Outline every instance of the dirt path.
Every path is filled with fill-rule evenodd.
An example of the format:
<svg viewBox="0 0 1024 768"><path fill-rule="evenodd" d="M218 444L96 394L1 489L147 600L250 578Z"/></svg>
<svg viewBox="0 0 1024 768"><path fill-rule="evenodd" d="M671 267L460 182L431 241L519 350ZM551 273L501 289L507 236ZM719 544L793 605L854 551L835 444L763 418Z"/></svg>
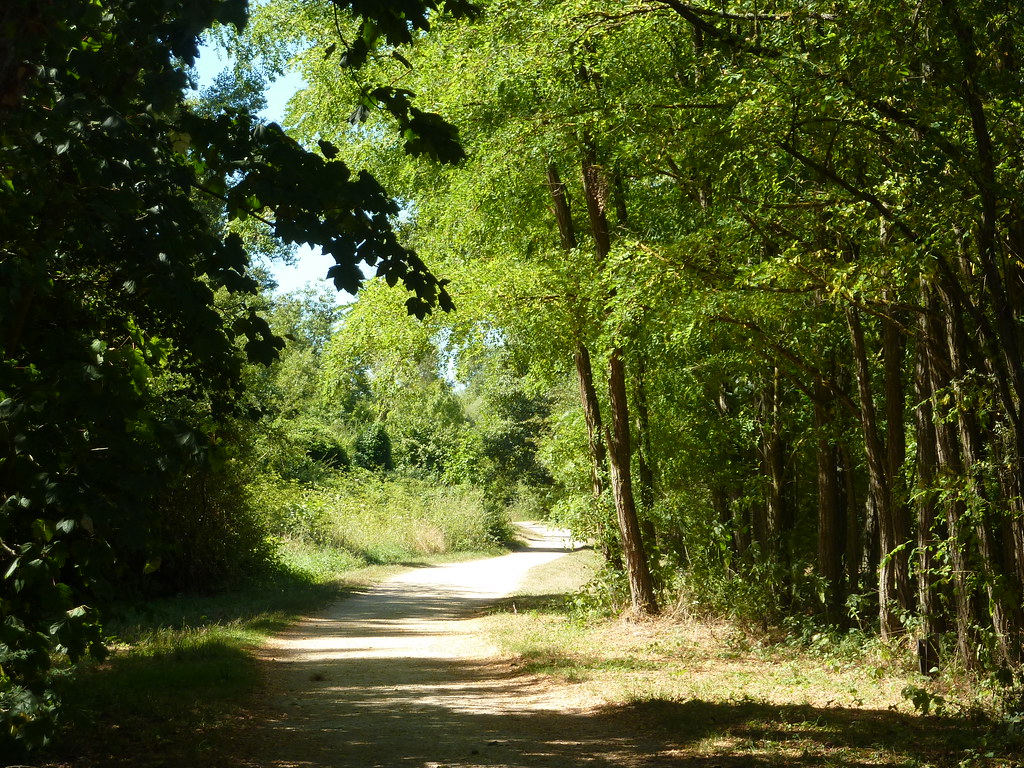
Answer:
<svg viewBox="0 0 1024 768"><path fill-rule="evenodd" d="M589 710L595 702L576 700L565 688L551 687L541 678L516 674L481 634L476 616L494 600L513 593L531 569L566 555L570 543L564 533L526 524L522 529L528 548L499 558L414 570L340 602L322 615L299 623L267 648L264 659L271 698L265 702L269 717L250 743L251 764L267 768L426 768L483 766L620 765L637 746L622 730Z"/></svg>

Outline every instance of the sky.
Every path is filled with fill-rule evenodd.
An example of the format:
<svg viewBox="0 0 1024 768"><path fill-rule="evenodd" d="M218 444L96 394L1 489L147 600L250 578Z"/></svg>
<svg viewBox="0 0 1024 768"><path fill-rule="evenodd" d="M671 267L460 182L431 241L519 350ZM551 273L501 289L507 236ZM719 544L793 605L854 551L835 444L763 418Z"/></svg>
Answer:
<svg viewBox="0 0 1024 768"><path fill-rule="evenodd" d="M278 293L290 293L311 283L332 285L326 278L327 271L334 263L333 258L306 246L300 246L297 254L297 260L294 266L275 263L271 265L274 279L278 283ZM282 123L288 99L305 84L297 73L292 73L271 84L265 95L269 106L262 114L270 121ZM197 65L200 89L211 85L215 76L229 65L220 50L203 46ZM347 304L353 300L350 294L338 292L339 304Z"/></svg>

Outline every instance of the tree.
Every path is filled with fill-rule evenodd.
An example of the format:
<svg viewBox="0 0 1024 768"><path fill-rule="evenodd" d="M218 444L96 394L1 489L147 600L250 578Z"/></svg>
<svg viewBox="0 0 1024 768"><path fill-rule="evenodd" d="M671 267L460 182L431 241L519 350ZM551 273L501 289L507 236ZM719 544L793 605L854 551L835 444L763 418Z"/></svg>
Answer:
<svg viewBox="0 0 1024 768"><path fill-rule="evenodd" d="M251 361L271 362L283 343L252 309L228 323L215 306L215 291L250 293L257 287L243 240L223 227L225 220L257 219L279 240L320 245L337 260L330 274L336 286L354 292L363 281L360 262L411 291L407 311L422 317L435 305L451 308L447 292L416 254L401 245L391 223L399 208L370 175L351 172L326 141L313 153L241 107L203 114L185 104L186 70L198 54L199 36L214 23L245 26L248 8L246 0L201 0L181 6L130 0L50 0L38 3L5 3L0 12L0 345L0 419L2 430L0 545L0 690L3 750L40 743L52 727L58 704L50 684L55 648L73 660L102 648L96 610L104 590L126 566L124 549L146 549L149 501L181 473L217 459L216 423L234 407L242 365L236 343ZM353 48L356 57L375 43L408 39L435 3L335 4L339 11L352 12L364 34ZM415 147L456 158L449 125L426 117L406 101L397 115ZM208 404L195 418L179 418L163 407L169 396ZM174 392L157 391L157 379Z"/></svg>
<svg viewBox="0 0 1024 768"><path fill-rule="evenodd" d="M294 111L298 135L334 137L348 158L380 172L408 201L410 234L425 254L451 253L451 274L467 286L458 298L554 380L578 372L582 424L589 426L591 466L584 483L603 495L614 461L642 476L638 521L657 536L660 560L707 598L727 596L767 621L785 611L814 607L834 622L873 622L885 638L907 633L920 613L932 634L949 618L966 663L1016 664L1020 654L1024 513L1020 506L1020 254L1019 87L1020 12L1001 0L933 3L911 8L889 0L861 0L827 9L789 1L756 8L745 2L661 1L609 7L586 0L539 4L487 3L479 20L439 24L417 53L373 61L374 67L458 122L468 159L456 170L400 161L401 142L375 141L384 122L344 123L337 107L363 91L360 83L338 78L316 48L297 53L311 86ZM331 29L313 20L301 30L314 39Z"/></svg>

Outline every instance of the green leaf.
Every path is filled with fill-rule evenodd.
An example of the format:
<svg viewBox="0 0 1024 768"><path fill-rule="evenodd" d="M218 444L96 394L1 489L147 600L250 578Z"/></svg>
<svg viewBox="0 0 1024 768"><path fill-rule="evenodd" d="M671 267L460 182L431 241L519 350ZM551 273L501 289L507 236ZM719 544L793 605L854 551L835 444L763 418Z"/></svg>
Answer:
<svg viewBox="0 0 1024 768"><path fill-rule="evenodd" d="M33 532L36 538L48 542L52 541L56 531L55 527L52 522L42 519L36 519L32 525Z"/></svg>
<svg viewBox="0 0 1024 768"><path fill-rule="evenodd" d="M333 266L328 270L327 277L333 281L337 289L349 292L354 295L358 291L363 279L362 272L356 264L350 263L340 263Z"/></svg>
<svg viewBox="0 0 1024 768"><path fill-rule="evenodd" d="M330 142L324 139L318 139L317 143L323 154L326 159L331 160L335 159L339 153L338 148Z"/></svg>

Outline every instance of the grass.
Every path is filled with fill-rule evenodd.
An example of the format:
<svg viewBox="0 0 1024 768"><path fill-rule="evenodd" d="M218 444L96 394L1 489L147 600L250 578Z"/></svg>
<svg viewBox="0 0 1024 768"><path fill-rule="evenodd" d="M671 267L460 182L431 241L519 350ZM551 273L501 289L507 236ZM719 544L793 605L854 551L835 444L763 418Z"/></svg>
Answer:
<svg viewBox="0 0 1024 768"><path fill-rule="evenodd" d="M266 481L253 492L266 511L269 526L274 533L292 539L304 539L332 549L345 550L366 563L388 563L419 556L461 551L479 551L494 547L507 539L509 530L504 518L488 510L481 490L465 487L441 487L423 480L411 478L380 477L367 472L355 471L330 478L318 486Z"/></svg>
<svg viewBox="0 0 1024 768"><path fill-rule="evenodd" d="M728 623L676 616L640 621L625 619L581 620L556 601L529 604L529 595L510 599L487 619L490 633L521 673L545 676L552 685L569 687L571 699L592 704L592 718L628 723L658 744L657 759L685 766L884 766L969 768L1023 766L1024 742L1019 732L1014 736L978 690L957 679L930 681L914 672L910 652L871 641L826 643L819 640L812 649L781 638L756 637ZM920 714L905 691L944 697L944 716Z"/></svg>

